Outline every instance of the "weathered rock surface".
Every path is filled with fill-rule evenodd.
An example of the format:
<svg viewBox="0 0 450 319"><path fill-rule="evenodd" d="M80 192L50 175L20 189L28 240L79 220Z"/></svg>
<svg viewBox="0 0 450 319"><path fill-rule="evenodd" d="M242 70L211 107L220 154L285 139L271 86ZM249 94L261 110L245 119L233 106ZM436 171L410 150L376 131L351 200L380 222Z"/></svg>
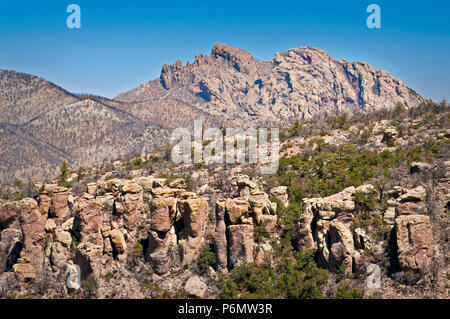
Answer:
<svg viewBox="0 0 450 319"><path fill-rule="evenodd" d="M229 236L228 242L229 242L228 250L229 262L228 262L230 269L240 265L244 263L249 263L254 262L254 255L253 257L254 249L254 229L252 225L242 224L237 225L231 225L227 227L228 232Z"/></svg>
<svg viewBox="0 0 450 319"><path fill-rule="evenodd" d="M208 287L207 286L201 279L199 276L191 276L186 283L184 288L187 293L192 296L199 298L204 298L206 292Z"/></svg>
<svg viewBox="0 0 450 319"><path fill-rule="evenodd" d="M399 264L402 270L410 270L417 271L426 270L426 268L431 262L433 255L433 246L434 242L432 229L429 216L419 215L409 215L405 216L398 216L395 221L396 239L397 249Z"/></svg>

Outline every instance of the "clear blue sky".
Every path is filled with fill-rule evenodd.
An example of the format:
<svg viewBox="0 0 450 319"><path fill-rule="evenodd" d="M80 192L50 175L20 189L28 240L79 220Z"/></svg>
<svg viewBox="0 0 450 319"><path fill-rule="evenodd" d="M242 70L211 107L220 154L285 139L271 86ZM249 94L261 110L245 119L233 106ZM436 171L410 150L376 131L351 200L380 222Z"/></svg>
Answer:
<svg viewBox="0 0 450 319"><path fill-rule="evenodd" d="M179 59L185 62L194 60L194 55L200 53L209 54L213 43L222 42L247 50L259 59L273 59L274 53L298 46L316 46L323 49L335 58L343 58L350 61L367 61L378 69L384 69L403 80L405 84L427 98L450 100L450 1L357 0L335 1L288 0L276 1L229 0L223 1L206 0L184 1L96 1L92 0L50 1L35 0L17 1L0 0L0 69L9 69L41 76L73 92L87 92L111 97L159 76L162 65ZM73 2L80 5L82 13L82 28L77 30L66 28L66 7ZM366 8L371 2L381 6L381 29L368 29L366 25Z"/></svg>

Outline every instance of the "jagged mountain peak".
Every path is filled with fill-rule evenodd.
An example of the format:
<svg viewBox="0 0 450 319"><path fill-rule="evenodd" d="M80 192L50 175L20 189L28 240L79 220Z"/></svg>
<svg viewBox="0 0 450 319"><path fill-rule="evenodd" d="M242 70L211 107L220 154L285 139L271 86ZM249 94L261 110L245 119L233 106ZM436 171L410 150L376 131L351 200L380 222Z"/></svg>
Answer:
<svg viewBox="0 0 450 319"><path fill-rule="evenodd" d="M256 59L247 51L217 42L212 48L210 56L200 54L195 57L195 62L184 65L178 60L172 65L164 65L159 79L154 80L138 88L119 95L117 99L125 101L140 101L151 99L175 98L215 115L220 115L230 120L241 122L251 121L257 123L287 121L297 118L309 118L320 112L341 112L359 110L372 110L392 107L399 101L407 107L414 106L423 101L422 97L404 85L402 81L383 70L377 71L368 62L350 62L343 60L336 60L322 49L309 46L301 46L277 53L272 61L261 61Z"/></svg>

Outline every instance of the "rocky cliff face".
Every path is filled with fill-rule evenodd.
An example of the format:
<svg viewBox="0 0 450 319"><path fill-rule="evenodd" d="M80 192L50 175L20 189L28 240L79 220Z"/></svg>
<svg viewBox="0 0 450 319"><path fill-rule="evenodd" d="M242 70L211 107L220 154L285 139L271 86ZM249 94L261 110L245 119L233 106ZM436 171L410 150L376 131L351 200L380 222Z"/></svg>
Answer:
<svg viewBox="0 0 450 319"><path fill-rule="evenodd" d="M209 199L194 192L186 191L185 180L179 179L169 182L163 178L144 176L130 180L112 179L89 184L84 194L76 197L69 193L67 189L53 184L36 184L36 189L39 193L35 199L29 198L13 203L0 203L0 224L3 230L0 237L1 269L0 280L6 280L9 272L13 272L23 281L33 281L42 279L46 271L52 271L57 276L63 276L65 271L75 264L80 267L73 269L71 276L78 276L81 283L92 277L100 283L114 271L130 275L129 268L133 259L142 255L156 276L170 275L197 262L202 248L209 244L215 244L218 257L218 271L225 272L244 263L254 263L260 265L269 261L272 250L270 245L263 245L254 241L254 225L262 225L268 232L273 233L277 222L277 206L262 189L261 185L251 180L245 175L239 175L231 180L236 190L233 198L220 198L211 205ZM128 287L138 284L134 278L124 284ZM286 189L275 189L280 195L286 195ZM128 297L143 297L135 292ZM73 286L62 287L70 292ZM210 218L215 212L217 222Z"/></svg>
<svg viewBox="0 0 450 319"><path fill-rule="evenodd" d="M199 55L195 57L195 62L183 66L180 60L171 65L164 65L159 78L131 91L118 95L116 99L126 101L136 101L150 99L163 99L169 96L174 97L213 113L235 120L252 121L258 122L288 120L294 118L309 118L320 112L340 112L362 110L368 111L381 108L392 108L398 101L408 107L416 105L423 101L421 97L405 86L402 82L383 70L378 71L365 62L348 62L344 60L335 60L322 50L312 47L298 47L285 52L277 53L272 61L259 61L246 51L220 43L213 46L210 56Z"/></svg>

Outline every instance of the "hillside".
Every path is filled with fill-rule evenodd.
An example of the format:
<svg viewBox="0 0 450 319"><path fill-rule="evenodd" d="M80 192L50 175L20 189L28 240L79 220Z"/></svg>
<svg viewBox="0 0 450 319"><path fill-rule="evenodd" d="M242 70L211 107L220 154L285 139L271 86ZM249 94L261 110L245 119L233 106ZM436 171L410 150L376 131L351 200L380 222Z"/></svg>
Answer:
<svg viewBox="0 0 450 319"><path fill-rule="evenodd" d="M174 165L167 157L166 147L139 157L105 162L77 170L69 170L63 166L58 177L47 183L37 182L31 190L25 185L17 185L13 197L0 201L0 298L354 298L448 298L449 254L448 250L450 159L449 104L428 102L408 109L402 106L361 114L317 117L305 122L298 121L282 129L281 157L277 174L260 177L257 164L213 165Z"/></svg>

